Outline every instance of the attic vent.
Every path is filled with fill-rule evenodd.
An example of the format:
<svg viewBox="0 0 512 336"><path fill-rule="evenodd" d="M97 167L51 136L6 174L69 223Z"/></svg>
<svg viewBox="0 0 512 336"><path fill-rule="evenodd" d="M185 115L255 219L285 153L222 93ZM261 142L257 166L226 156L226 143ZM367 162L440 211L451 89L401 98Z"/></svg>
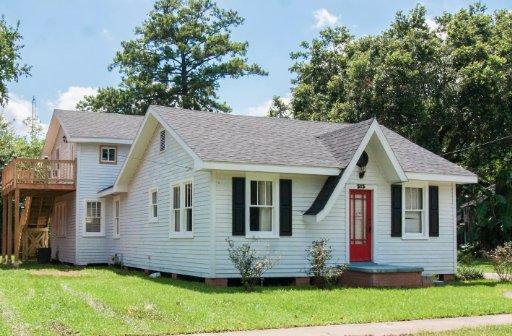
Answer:
<svg viewBox="0 0 512 336"><path fill-rule="evenodd" d="M165 150L166 146L166 134L165 130L161 130L160 133L160 148L159 146L160 152L161 152Z"/></svg>

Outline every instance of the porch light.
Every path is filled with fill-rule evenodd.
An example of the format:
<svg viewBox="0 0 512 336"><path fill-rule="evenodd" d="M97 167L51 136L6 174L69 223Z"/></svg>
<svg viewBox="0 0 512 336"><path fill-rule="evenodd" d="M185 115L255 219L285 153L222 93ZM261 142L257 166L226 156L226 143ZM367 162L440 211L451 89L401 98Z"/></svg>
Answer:
<svg viewBox="0 0 512 336"><path fill-rule="evenodd" d="M64 135L62 138L64 143L67 143L67 137Z"/></svg>
<svg viewBox="0 0 512 336"><path fill-rule="evenodd" d="M369 160L368 154L364 151L363 152L356 164L359 168L359 178L363 178L365 174L367 165Z"/></svg>

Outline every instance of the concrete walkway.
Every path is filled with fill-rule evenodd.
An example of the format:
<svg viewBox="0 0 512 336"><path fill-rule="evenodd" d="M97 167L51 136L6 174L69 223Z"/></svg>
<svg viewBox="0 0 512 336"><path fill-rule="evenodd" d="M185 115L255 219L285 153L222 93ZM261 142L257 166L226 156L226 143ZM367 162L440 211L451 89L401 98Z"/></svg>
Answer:
<svg viewBox="0 0 512 336"><path fill-rule="evenodd" d="M276 329L245 331L216 333L196 334L191 336L293 336L337 336L360 335L398 335L411 334L428 331L431 332L437 332L446 331L464 328L472 328L484 326L512 324L512 314L503 314L499 315L491 315L467 317L417 320L379 323L351 324L309 327L302 327L282 329Z"/></svg>

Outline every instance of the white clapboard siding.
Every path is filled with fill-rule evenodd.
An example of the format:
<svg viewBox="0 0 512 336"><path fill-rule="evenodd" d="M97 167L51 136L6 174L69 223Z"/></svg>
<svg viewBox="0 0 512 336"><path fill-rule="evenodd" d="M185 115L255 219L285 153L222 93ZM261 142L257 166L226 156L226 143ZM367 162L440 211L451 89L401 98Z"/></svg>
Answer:
<svg viewBox="0 0 512 336"><path fill-rule="evenodd" d="M129 145L116 145L118 149L117 164L99 164L99 144L89 143L76 144L77 148L77 193L76 208L77 230L76 234L77 240L77 244L76 263L82 265L86 264L105 263L109 262L110 248L110 243L106 235L101 237L84 237L85 213L85 201L90 199L93 200L99 200L98 195L98 191L113 185L129 151ZM107 218L108 211L105 211L104 216L106 230L108 227Z"/></svg>
<svg viewBox="0 0 512 336"><path fill-rule="evenodd" d="M62 237L57 237L55 233L50 230L50 246L52 249L52 258L58 258L59 261L70 263L75 263L76 259L76 220L76 193L72 192L55 198L54 205L55 208L55 203L64 201L66 203L65 207L66 219L65 223L66 229L66 234ZM55 142L51 152L51 159L57 159L57 148L59 151L58 159L63 160L72 160L76 158L74 150L74 144L70 143L65 143L63 140L64 133L62 127L59 127L59 131Z"/></svg>
<svg viewBox="0 0 512 336"><path fill-rule="evenodd" d="M271 270L264 275L268 276L281 277L305 276L308 266L306 259L306 249L311 245L312 241L327 237L333 249L333 257L332 264L344 263L346 259L345 252L345 228L342 218L344 211L345 203L338 200L329 215L321 222L317 224L308 224L304 223L302 214L309 208L318 194L327 177L325 176L281 174L279 179L292 179L292 217L293 237L281 237L277 239L249 239L239 236L232 236L232 177L245 175L217 171L215 181L215 251L216 277L239 277L228 257L226 238L230 238L237 244L248 242L262 254L268 255L279 260L278 264Z"/></svg>
<svg viewBox="0 0 512 336"><path fill-rule="evenodd" d="M455 273L454 232L452 193L452 184L429 183L439 186L439 237L430 237L425 240L407 240L400 237L391 237L391 184L384 177L384 163L377 159L379 149L373 142L366 150L369 155L369 161L364 178L360 180L357 166L346 185L364 184L371 188L375 188L374 193L374 224L373 233L374 245L373 257L375 262L401 265L422 266L425 270L425 274L451 274Z"/></svg>
<svg viewBox="0 0 512 336"><path fill-rule="evenodd" d="M128 187L128 192L121 197L120 231L122 236L118 239L112 239L112 200L109 199L107 229L108 238L111 243L110 256L117 254L121 255L125 266L204 277L208 277L210 270L210 236L211 202L210 195L211 175L209 171L193 172L193 160L167 132L166 136L167 142L165 152L159 153L159 129L155 131L144 155L140 160L139 165ZM193 178L193 238L169 238L170 228L171 194L171 185L176 182ZM149 192L150 188L158 188L158 222L149 222L148 206L149 202Z"/></svg>

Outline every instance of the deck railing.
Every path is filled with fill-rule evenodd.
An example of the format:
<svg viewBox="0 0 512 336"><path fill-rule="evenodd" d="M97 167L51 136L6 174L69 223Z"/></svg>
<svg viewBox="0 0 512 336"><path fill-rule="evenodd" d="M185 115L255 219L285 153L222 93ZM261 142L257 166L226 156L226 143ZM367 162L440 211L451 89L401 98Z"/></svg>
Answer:
<svg viewBox="0 0 512 336"><path fill-rule="evenodd" d="M14 189L21 185L25 188L35 185L41 186L48 185L74 185L76 180L76 160L58 160L40 159L18 158L14 158L9 164L4 167L2 174L2 188L4 191L8 189Z"/></svg>

